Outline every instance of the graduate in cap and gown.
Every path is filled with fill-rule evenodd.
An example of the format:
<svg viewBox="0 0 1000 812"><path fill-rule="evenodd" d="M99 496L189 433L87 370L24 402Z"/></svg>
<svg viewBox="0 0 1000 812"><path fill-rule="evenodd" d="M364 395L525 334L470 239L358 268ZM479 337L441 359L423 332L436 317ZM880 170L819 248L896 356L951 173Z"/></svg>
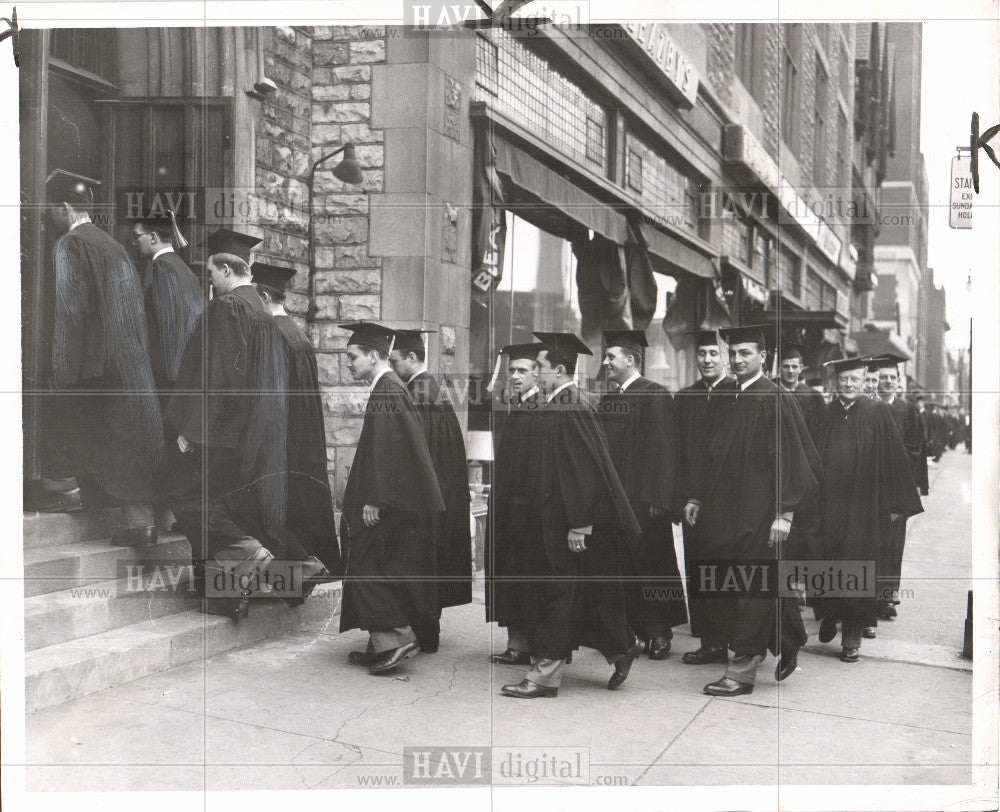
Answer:
<svg viewBox="0 0 1000 812"><path fill-rule="evenodd" d="M819 448L825 483L819 511L819 566L828 561L856 561L858 568L879 558L880 537L886 523L918 514L923 511L914 481L910 462L890 406L880 400L862 394L865 373L871 359L852 358L829 362L826 366L835 377L835 396L827 407L826 428ZM841 661L852 662L858 661L863 629L877 625L878 601L876 587L882 577L875 565L875 583L869 583L867 591L859 590L858 595L811 596L809 601L821 623L818 639L825 644L836 636L837 624L841 624Z"/></svg>
<svg viewBox="0 0 1000 812"><path fill-rule="evenodd" d="M807 637L794 599L776 595L777 568L797 510L818 490L820 473L816 453L795 398L781 392L763 373L767 349L762 326L745 326L722 331L729 348L730 366L738 379L736 388L713 398L709 407L706 451L695 463L684 520L698 528L698 557L693 563L697 572L694 587L718 605L728 647L735 653L722 678L705 686L704 692L718 697L752 693L757 669L769 650L780 658L774 676L780 682L797 668L797 654ZM742 567L754 576L751 583L741 582L734 591L731 575Z"/></svg>
<svg viewBox="0 0 1000 812"><path fill-rule="evenodd" d="M340 631L358 628L369 631L368 649L349 653L350 663L367 667L371 674L389 673L420 649L413 626L426 628L439 618L436 541L432 532L434 517L446 511L437 476L419 416L402 382L388 363L394 337L394 330L368 321L340 325L352 332L347 346L348 368L355 381L371 384L361 432L343 498L341 539L347 565L343 594Z"/></svg>
<svg viewBox="0 0 1000 812"><path fill-rule="evenodd" d="M167 473L167 504L191 542L200 587L204 589L206 611L245 618L251 597L296 597L304 579L323 571L318 560L295 571L299 585L286 578L278 591L268 574L288 568L281 560L287 540L286 436L287 429L285 352L272 317L251 282L250 251L261 240L227 229L219 229L206 240L213 295L182 357L177 383L165 416L175 441Z"/></svg>
<svg viewBox="0 0 1000 812"><path fill-rule="evenodd" d="M285 351L287 378L286 399L288 422L286 446L288 503L287 512L288 528L295 539L297 555L316 556L330 575L343 575L343 568L335 522L333 500L327 470L327 442L316 355L308 338L286 311L284 305L289 284L296 274L294 269L255 261L251 267L252 279L268 310L281 337Z"/></svg>
<svg viewBox="0 0 1000 812"><path fill-rule="evenodd" d="M691 474L703 462L708 452L707 416L709 404L713 398L735 386L735 379L727 371L727 361L717 330L694 330L693 334L699 380L679 391L674 398L678 435L677 505L684 506L691 492ZM719 606L715 601L696 597L690 587L697 575L692 565L699 556L697 527L682 521L682 527L688 601L692 635L700 640L699 648L681 656L684 664L728 663L726 638L715 609Z"/></svg>
<svg viewBox="0 0 1000 812"><path fill-rule="evenodd" d="M432 515L432 530L437 552L438 608L469 604L472 600L472 547L470 525L470 494L465 444L461 427L446 389L427 371L426 364L425 330L396 330L394 345L389 357L390 366L406 386L423 428L445 506L445 513ZM432 653L438 650L440 631L439 616L425 626L415 625L414 629L421 651Z"/></svg>
<svg viewBox="0 0 1000 812"><path fill-rule="evenodd" d="M55 307L52 352L52 385L58 396L46 399L46 414L52 421L44 457L60 470L49 473L75 478L83 494L83 504L121 506L121 516L111 540L115 546L150 546L158 541L151 504L155 497L163 451L163 426L150 357L142 285L126 249L90 220L97 180L57 169L46 179L49 219L65 233L56 239L53 250L55 274Z"/></svg>
<svg viewBox="0 0 1000 812"><path fill-rule="evenodd" d="M540 521L535 506L538 494L536 479L539 468L538 457L544 446L541 432L545 424L539 411L544 399L537 382L539 343L521 343L505 346L498 357L497 377L503 357L507 359L507 384L499 400L503 410L494 409L493 417L503 414L502 426L493 426L494 446L493 477L489 495L485 536L486 604L486 620L506 628L508 637L505 651L492 655L492 662L503 665L531 665L529 633L532 618L525 614L528 606L523 594L525 582L518 579L530 569L530 562L542 546ZM489 389L494 392L495 376Z"/></svg>
<svg viewBox="0 0 1000 812"><path fill-rule="evenodd" d="M878 397L889 406L896 421L910 464L915 483L920 495L925 496L929 494L929 484L923 423L918 408L898 394L900 376L898 364L903 359L897 356L881 356L874 359L868 369L875 368L879 373ZM880 553L877 563L877 571L879 575L879 618L891 621L897 614L902 560L904 552L906 528L906 517L901 515L891 522L886 520L881 535Z"/></svg>
<svg viewBox="0 0 1000 812"><path fill-rule="evenodd" d="M543 346L538 355L538 379L547 399L541 410L540 445L534 464L535 493L524 509L536 531L528 541L542 543L527 550L520 561L524 580L522 594L531 666L522 682L503 686L501 694L517 698L556 697L570 652L581 645L598 649L615 668L606 686L613 691L626 680L634 659L643 652L628 627L622 584L621 562L625 555L637 555L640 530L612 461L593 407L584 399L573 381L578 354L591 354L585 344L573 334L535 332Z"/></svg>
<svg viewBox="0 0 1000 812"><path fill-rule="evenodd" d="M781 348L778 358L778 386L784 391L795 395L810 435L815 445L822 431L822 423L825 413L826 402L822 394L811 387L800 379L804 368L801 345L789 344Z"/></svg>
<svg viewBox="0 0 1000 812"><path fill-rule="evenodd" d="M149 341L149 348L154 377L164 405L176 381L183 353L200 319L205 306L205 298L202 284L174 248L175 233L179 236L175 221L170 217L145 217L135 220L132 230L132 243L146 263L143 275L143 282Z"/></svg>
<svg viewBox="0 0 1000 812"><path fill-rule="evenodd" d="M683 625L688 620L673 538L671 519L676 509L678 438L674 399L666 388L641 376L643 354L647 341L644 331L628 330L604 332L606 379L616 389L605 394L600 401L598 413L615 467L642 530L639 558L624 561L626 579L625 594L630 628L644 644L649 658L655 660L665 659L671 647L673 626Z"/></svg>

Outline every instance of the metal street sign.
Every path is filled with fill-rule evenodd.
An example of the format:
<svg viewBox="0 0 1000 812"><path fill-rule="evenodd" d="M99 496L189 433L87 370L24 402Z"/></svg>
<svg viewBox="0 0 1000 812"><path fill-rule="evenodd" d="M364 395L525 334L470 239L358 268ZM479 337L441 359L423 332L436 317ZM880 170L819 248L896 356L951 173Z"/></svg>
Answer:
<svg viewBox="0 0 1000 812"><path fill-rule="evenodd" d="M967 154L953 157L951 167L950 216L950 227L954 229L972 229L972 224L974 187L971 164L971 159Z"/></svg>

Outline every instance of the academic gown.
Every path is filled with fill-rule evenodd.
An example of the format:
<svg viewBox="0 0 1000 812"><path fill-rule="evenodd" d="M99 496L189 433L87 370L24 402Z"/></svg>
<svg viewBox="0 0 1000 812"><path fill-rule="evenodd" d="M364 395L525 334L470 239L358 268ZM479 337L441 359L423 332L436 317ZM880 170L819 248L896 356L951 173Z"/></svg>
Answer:
<svg viewBox="0 0 1000 812"><path fill-rule="evenodd" d="M149 349L154 378L164 400L176 380L185 348L199 321L205 305L204 295L201 282L175 251L168 251L147 262L144 278L145 305L148 323Z"/></svg>
<svg viewBox="0 0 1000 812"><path fill-rule="evenodd" d="M707 414L710 401L722 393L735 387L735 378L728 376L711 388L702 377L693 384L678 391L674 399L677 422L677 435L678 457L676 508L673 519L681 523L683 538L687 591L692 635L711 641L724 636L715 621L712 602L693 596L690 586L697 575L691 564L699 556L698 539L699 528L691 526L683 520L683 508L691 492L691 476L698 460L707 454Z"/></svg>
<svg viewBox="0 0 1000 812"><path fill-rule="evenodd" d="M495 430L493 480L489 495L485 536L486 620L509 628L524 629L528 624L522 592L524 583L518 579L523 573L522 561L528 560L529 551L542 549L541 532L537 508L538 492L537 488L538 458L542 448L541 433L545 425L539 413L544 398L538 390L524 401L513 395L500 429Z"/></svg>
<svg viewBox="0 0 1000 812"><path fill-rule="evenodd" d="M633 639L628 629L621 578L621 563L625 555L638 556L641 531L617 474L594 410L573 384L540 407L538 455L533 461L536 468L535 497L527 508L536 533L530 540L542 542L525 548L520 564L521 574L529 577L522 586L523 612L531 655L551 659L563 659L579 646L595 647L607 657L626 653ZM577 553L568 548L568 530L589 526L595 529L586 539L587 550Z"/></svg>
<svg viewBox="0 0 1000 812"><path fill-rule="evenodd" d="M923 512L903 442L890 408L882 401L861 395L847 410L837 398L827 406L827 424L820 450L823 467L825 486L819 510L822 560L863 562L877 560L882 523L888 514L895 513L905 518ZM877 597L809 597L818 619L830 619L863 626L875 626L877 622Z"/></svg>
<svg viewBox="0 0 1000 812"><path fill-rule="evenodd" d="M790 391L795 397L801 411L809 433L814 445L818 443L822 434L826 403L823 395L801 380L792 391L783 388L786 392Z"/></svg>
<svg viewBox="0 0 1000 812"><path fill-rule="evenodd" d="M286 446L288 418L285 389L287 385L286 359L280 334L256 290L248 283L216 297L208 304L181 360L176 388L165 411L171 438L182 435L192 444L193 450L180 455L173 440L167 445L171 453L167 474L167 502L192 542L196 558L203 538L205 558L249 535L279 557L292 543L287 526Z"/></svg>
<svg viewBox="0 0 1000 812"><path fill-rule="evenodd" d="M776 514L795 511L815 497L822 476L819 461L794 396L783 392L763 375L742 391L732 389L712 398L708 411L706 453L695 461L690 495L701 502L697 519L698 557L707 565L717 565L716 587L728 589L726 575L739 565L767 567L776 574L776 562L785 555L784 545L767 545ZM777 577L768 580L769 592L744 589L726 592L706 590L703 598L712 603L729 646L739 656L763 654L768 650L777 655L784 649L796 649L805 644L806 634L797 608L792 597L773 597Z"/></svg>
<svg viewBox="0 0 1000 812"><path fill-rule="evenodd" d="M54 475L75 476L88 488L95 488L115 501L144 504L154 498L163 451L163 429L147 341L147 327L140 279L124 247L93 223L83 223L57 239L53 248L56 299L52 353L53 386L58 395L48 399L46 414L52 418L45 458L60 468Z"/></svg>
<svg viewBox="0 0 1000 812"><path fill-rule="evenodd" d="M438 601L440 608L467 604L472 602L472 565L470 521L470 493L468 481L468 466L462 430L446 390L426 371L414 376L406 385L423 428L446 509L444 514L436 514L432 520L437 553Z"/></svg>
<svg viewBox="0 0 1000 812"><path fill-rule="evenodd" d="M604 394L597 410L614 465L642 531L639 557L624 561L626 603L630 626L642 639L648 640L688 621L682 583L674 547L671 523L677 486L678 438L674 399L665 387L640 376L628 385L627 390ZM655 518L650 515L651 506L663 511Z"/></svg>
<svg viewBox="0 0 1000 812"><path fill-rule="evenodd" d="M377 378L366 405L364 421L345 491L341 527L341 542L347 566L343 595L340 631L358 628L377 631L410 626L416 621L434 621L439 615L436 576L436 546L429 530L433 514L444 512L445 506L420 420L403 383L390 370ZM380 508L380 520L371 528L365 526L362 517L365 504Z"/></svg>
<svg viewBox="0 0 1000 812"><path fill-rule="evenodd" d="M887 515L883 517L876 568L879 578L880 601L899 604L898 593L901 577L901 568L905 545L906 516L899 516L893 521ZM926 457L926 440L920 415L917 407L897 396L888 404L900 433L910 464L915 484L920 494L926 496L928 492L928 477Z"/></svg>
<svg viewBox="0 0 1000 812"><path fill-rule="evenodd" d="M306 553L319 559L331 574L344 574L335 522L333 501L327 472L326 433L316 357L308 338L289 315L280 314L272 317L283 341L287 362L288 384L287 408L288 413L287 450L288 526Z"/></svg>

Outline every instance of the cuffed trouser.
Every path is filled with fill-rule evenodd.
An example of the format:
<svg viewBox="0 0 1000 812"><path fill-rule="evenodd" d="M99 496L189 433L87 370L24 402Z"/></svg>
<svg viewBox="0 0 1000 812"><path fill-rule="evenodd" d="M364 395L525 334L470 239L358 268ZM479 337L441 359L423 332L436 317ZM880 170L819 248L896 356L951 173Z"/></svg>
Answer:
<svg viewBox="0 0 1000 812"><path fill-rule="evenodd" d="M532 655L530 668L526 675L527 680L539 685L546 687L558 688L566 668L566 660L543 658Z"/></svg>
<svg viewBox="0 0 1000 812"><path fill-rule="evenodd" d="M843 622L841 625L841 644L843 648L860 648L862 639L863 625Z"/></svg>
<svg viewBox="0 0 1000 812"><path fill-rule="evenodd" d="M416 641L416 636L411 627L407 626L375 631L370 631L369 649L377 654L392 650Z"/></svg>
<svg viewBox="0 0 1000 812"><path fill-rule="evenodd" d="M758 667L764 658L764 654L746 654L748 655L735 656L728 665L724 677L731 679L741 684L753 685Z"/></svg>

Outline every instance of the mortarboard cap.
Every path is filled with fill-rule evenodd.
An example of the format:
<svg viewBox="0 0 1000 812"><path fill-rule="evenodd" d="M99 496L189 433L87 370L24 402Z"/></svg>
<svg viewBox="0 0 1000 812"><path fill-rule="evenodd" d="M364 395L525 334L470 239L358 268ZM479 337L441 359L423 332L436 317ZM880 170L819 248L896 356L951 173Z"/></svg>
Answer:
<svg viewBox="0 0 1000 812"><path fill-rule="evenodd" d="M541 343L533 342L507 345L501 350L501 354L506 354L510 360L521 359L527 359L536 360L539 352L545 345Z"/></svg>
<svg viewBox="0 0 1000 812"><path fill-rule="evenodd" d="M206 247L210 256L221 253L232 254L241 258L248 263L250 262L250 250L263 241L261 239L225 228L221 228L208 236L202 245Z"/></svg>
<svg viewBox="0 0 1000 812"><path fill-rule="evenodd" d="M897 369L899 364L904 362L908 359L893 353L886 353L881 355L870 358L869 369L874 370L884 369L888 368Z"/></svg>
<svg viewBox="0 0 1000 812"><path fill-rule="evenodd" d="M426 352L426 347L424 343L423 335L435 332L434 330L414 329L394 330L395 338L394 348L404 353L416 352Z"/></svg>
<svg viewBox="0 0 1000 812"><path fill-rule="evenodd" d="M866 369L870 363L871 359L867 357L853 357L830 361L823 364L823 369L827 372L838 375L844 372L859 369Z"/></svg>
<svg viewBox="0 0 1000 812"><path fill-rule="evenodd" d="M593 353L579 337L571 333L533 332L534 336L538 338L542 343L541 349L556 351L565 355L593 355Z"/></svg>
<svg viewBox="0 0 1000 812"><path fill-rule="evenodd" d="M757 324L721 329L720 333L727 344L732 345L751 342L757 343L760 347L770 349L773 342L769 341L767 337L773 332L774 326Z"/></svg>
<svg viewBox="0 0 1000 812"><path fill-rule="evenodd" d="M46 192L48 201L56 203L68 203L72 205L91 205L94 199L96 187L101 186L101 181L62 169L56 169L46 178Z"/></svg>
<svg viewBox="0 0 1000 812"><path fill-rule="evenodd" d="M617 331L604 331L603 335L606 343L606 347L620 347L640 352L649 345L648 344L645 331L635 330L619 330Z"/></svg>
<svg viewBox="0 0 1000 812"><path fill-rule="evenodd" d="M783 361L791 359L799 359L800 361L804 361L803 353L802 352L803 348L800 344L792 343L781 346L779 354L779 361Z"/></svg>
<svg viewBox="0 0 1000 812"><path fill-rule="evenodd" d="M378 350L388 356L393 346L395 332L390 328L371 322L358 321L339 324L340 328L351 331L352 335L348 340L348 345L360 345Z"/></svg>
<svg viewBox="0 0 1000 812"><path fill-rule="evenodd" d="M258 284L266 286L283 292L296 274L295 269L259 262L254 262L251 267L252 281Z"/></svg>
<svg viewBox="0 0 1000 812"><path fill-rule="evenodd" d="M721 343L721 338L718 330L710 329L699 329L695 330L685 331L685 334L694 336L695 347L710 346L717 346Z"/></svg>

